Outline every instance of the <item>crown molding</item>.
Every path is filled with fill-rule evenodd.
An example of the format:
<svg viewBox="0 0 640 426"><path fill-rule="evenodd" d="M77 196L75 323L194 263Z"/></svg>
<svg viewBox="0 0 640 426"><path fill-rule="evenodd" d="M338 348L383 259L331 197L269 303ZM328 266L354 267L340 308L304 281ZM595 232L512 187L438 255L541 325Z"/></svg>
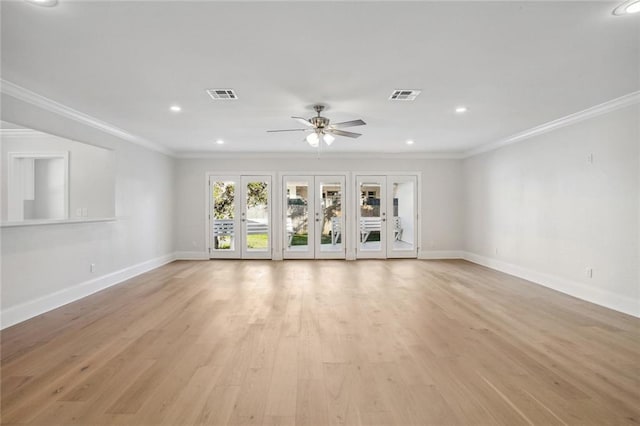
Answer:
<svg viewBox="0 0 640 426"><path fill-rule="evenodd" d="M56 137L46 133L31 129L23 128L12 128L10 129L0 129L0 136L5 137Z"/></svg>
<svg viewBox="0 0 640 426"><path fill-rule="evenodd" d="M291 152L276 152L272 151L258 152L218 151L219 152L207 151L198 152L196 151L182 151L175 154L175 158L186 159L361 159L438 159L447 160L464 158L463 153L459 152L428 152L424 151L420 152L394 153L390 152Z"/></svg>
<svg viewBox="0 0 640 426"><path fill-rule="evenodd" d="M488 143L464 152L461 158L466 158L498 149L502 147L517 143L556 129L564 127L635 104L640 103L640 91L636 91L575 113L560 118L512 135L503 139Z"/></svg>
<svg viewBox="0 0 640 426"><path fill-rule="evenodd" d="M73 120L121 139L167 155L173 155L172 151L158 144L132 134L111 124L86 114L15 84L4 79L0 79L0 90L2 93L56 114Z"/></svg>
<svg viewBox="0 0 640 426"><path fill-rule="evenodd" d="M130 133L113 125L38 94L6 80L0 78L0 92L20 100L102 131L124 140L167 155L182 159L244 159L253 158L350 159L373 159L377 158L394 159L463 159L491 151L529 139L533 137L629 106L640 103L640 91L636 91L600 104L495 141L464 151L440 152L430 152L426 151L410 152L288 152L190 151L181 151L175 152L163 146ZM41 132L26 129L1 129L0 136L32 136Z"/></svg>

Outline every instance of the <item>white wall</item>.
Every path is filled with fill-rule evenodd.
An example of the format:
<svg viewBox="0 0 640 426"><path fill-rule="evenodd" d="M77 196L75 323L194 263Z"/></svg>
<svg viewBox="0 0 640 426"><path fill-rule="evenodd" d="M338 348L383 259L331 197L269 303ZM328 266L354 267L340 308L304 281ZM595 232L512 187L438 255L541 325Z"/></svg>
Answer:
<svg viewBox="0 0 640 426"><path fill-rule="evenodd" d="M98 290L103 287L171 260L173 251L173 158L118 139L97 130L53 114L7 96L2 96L2 119L45 132L114 149L116 158L115 173L116 214L119 218L114 222L85 223L5 228L1 228L1 302L3 327L22 320ZM90 263L95 263L95 273L90 272Z"/></svg>
<svg viewBox="0 0 640 426"><path fill-rule="evenodd" d="M225 159L178 159L176 169L176 185L175 202L177 210L175 231L176 251L186 256L190 253L195 257L206 252L205 188L207 172L224 173L239 171L264 172L297 172L301 174L308 174L312 172L387 171L401 174L416 171L422 172L422 204L421 221L422 227L421 256L426 257L452 256L450 252L460 250L463 243L462 224L462 173L460 160L392 159L376 158L355 159L269 158L227 158Z"/></svg>
<svg viewBox="0 0 640 426"><path fill-rule="evenodd" d="M464 160L465 214L465 247L469 259L533 280L584 299L640 316L640 253L639 249L640 217L640 131L640 106L634 105L490 152ZM593 268L593 278L587 277L586 268ZM593 164L587 159L593 154Z"/></svg>

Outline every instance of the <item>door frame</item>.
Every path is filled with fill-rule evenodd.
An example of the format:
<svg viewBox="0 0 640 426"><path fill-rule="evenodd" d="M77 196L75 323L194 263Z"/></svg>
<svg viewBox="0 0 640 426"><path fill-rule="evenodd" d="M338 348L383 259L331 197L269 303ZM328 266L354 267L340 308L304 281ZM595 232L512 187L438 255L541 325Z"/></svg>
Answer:
<svg viewBox="0 0 640 426"><path fill-rule="evenodd" d="M351 172L352 192L359 194L359 190L357 180L357 176L385 176L387 181L385 191L388 191L388 181L390 176L416 176L416 193L417 198L416 213L415 257L412 253L411 257L403 254L402 258L419 258L421 250L422 232L422 171L357 171ZM356 248L359 241L359 226L356 222L358 213L351 218L353 222L351 226L352 231L353 249L353 255L352 259L357 260L357 255ZM358 200L354 194L352 201L354 208L359 208ZM384 258L398 258L394 256L390 257L386 253Z"/></svg>
<svg viewBox="0 0 640 426"><path fill-rule="evenodd" d="M242 196L240 202L240 224L242 240L241 255L241 259L271 259L273 248L273 199L272 195L273 189L273 176L265 174L252 175L245 174L240 176L241 184L241 189L240 193L244 195L244 192L249 182L262 182L262 178L268 178L267 205L267 225L267 240L269 244L266 251L252 251L248 249L247 239L249 234L248 229L249 219L244 215L248 208L246 196Z"/></svg>
<svg viewBox="0 0 640 426"><path fill-rule="evenodd" d="M281 251L283 258L292 259L347 259L348 226L347 223L349 207L347 204L348 183L348 173L336 173L322 172L324 173L307 174L294 174L284 173L280 174L281 194L282 194L281 207ZM300 178L300 180L307 180L312 188L311 192L313 196L309 204L312 208L308 209L309 219L313 227L313 238L310 238L310 249L305 252L286 251L287 246L285 232L286 225L285 223L287 207L287 199L285 189L285 178ZM316 215L321 207L319 203L321 200L317 192L319 183L323 177L340 179L342 184L342 196L341 203L342 219L341 230L342 250L333 252L331 251L321 251L321 237L322 231L318 232L319 225L316 222Z"/></svg>
<svg viewBox="0 0 640 426"><path fill-rule="evenodd" d="M282 215L280 216L281 226L281 251L283 259L315 259L315 230L313 236L308 235L308 251L287 251L288 246L287 237L285 236L286 226L285 222L288 206L288 200L285 188L287 178L297 179L308 182L310 189L309 191L314 197L307 196L308 229L312 226L315 228L315 222L312 223L315 211L315 175L300 174L296 175L290 174L281 174L280 181L282 198L281 203L281 209Z"/></svg>
<svg viewBox="0 0 640 426"><path fill-rule="evenodd" d="M422 247L422 177L422 171L378 171L308 171L294 170L292 171L273 172L265 171L207 171L204 175L204 188L203 193L205 197L204 216L206 227L205 250L206 258L210 260L211 235L209 215L210 208L209 189L209 176L218 176L267 175L272 176L271 206L272 221L271 228L272 235L271 248L271 260L282 260L283 233L281 228L283 221L282 196L282 175L295 175L299 176L310 175L322 175L326 176L339 175L345 175L345 205L349 210L356 205L357 200L354 193L356 175L417 176L417 211L416 248L419 258ZM350 238L345 238L346 248L346 260L356 260L356 246L358 239ZM345 228L343 232L348 235L353 235L356 229L356 218L351 214L346 213L345 218Z"/></svg>
<svg viewBox="0 0 640 426"><path fill-rule="evenodd" d="M352 237L355 238L356 248L356 259L383 259L387 258L387 230L388 219L387 215L388 199L387 191L388 187L387 181L388 177L384 174L372 175L365 175L358 173L354 176L354 190L356 195L355 212L355 216L356 226ZM379 234L380 250L363 250L360 248L361 244L361 225L360 185L360 181L366 181L368 178L380 184L380 230Z"/></svg>
<svg viewBox="0 0 640 426"><path fill-rule="evenodd" d="M387 235L386 258L417 258L418 250L419 235L417 231L417 226L414 226L413 236L414 240L413 248L410 250L393 250L394 240L394 229L390 221L394 219L393 210L389 216L389 208L393 209L393 196L386 201L390 203L387 206ZM414 183L413 193L414 199L414 224L418 224L419 211L418 202L419 197L418 186L418 179L416 175L398 174L387 175L387 194L391 194L393 189L392 186L394 182L410 182ZM394 177L397 179L392 179Z"/></svg>
<svg viewBox="0 0 640 426"><path fill-rule="evenodd" d="M355 247L348 236L351 228L355 222L348 213L353 205L351 182L353 178L353 173L345 171L310 171L286 171L278 172L279 191L280 201L278 204L280 209L279 216L279 230L278 247L277 251L278 257L274 256L274 260L282 260L284 255L284 233L282 227L284 223L286 211L284 205L286 194L282 193L284 186L284 176L297 176L301 177L306 176L314 178L314 193L315 191L315 177L320 176L343 176L345 180L344 188L343 203L344 228L342 231L342 237L346 244L344 246L344 256L337 257L338 259L355 260ZM328 259L332 257L324 257Z"/></svg>
<svg viewBox="0 0 640 426"><path fill-rule="evenodd" d="M270 176L271 180L271 186L269 196L269 203L271 207L270 216L270 249L267 256L262 259L269 259L280 260L275 255L277 252L277 238L273 238L280 232L280 226L278 222L273 220L274 217L278 217L279 211L278 203L274 204L273 200L277 200L279 195L279 190L275 184L277 174L275 172L263 171L218 171L220 172L205 171L204 187L205 201L204 206L205 230L206 234L205 241L206 246L205 249L206 259L222 259L226 258L233 259L242 259L242 247L240 247L240 251L237 256L232 255L228 257L223 256L212 258L212 249L211 220L210 216L211 208L211 202L210 177L238 178L238 184L242 186L242 176Z"/></svg>
<svg viewBox="0 0 640 426"><path fill-rule="evenodd" d="M236 190L240 189L241 185L241 176L233 174L214 174L208 176L206 188L207 192L207 214L206 218L208 258L213 259L212 255L216 253L215 259L242 259L241 231L240 218L241 204L238 200L234 200L234 230L235 245L233 251L214 251L213 247L212 232L211 226L212 222L211 213L213 205L212 204L213 199L212 195L211 182L213 179L223 181L227 180L236 182Z"/></svg>

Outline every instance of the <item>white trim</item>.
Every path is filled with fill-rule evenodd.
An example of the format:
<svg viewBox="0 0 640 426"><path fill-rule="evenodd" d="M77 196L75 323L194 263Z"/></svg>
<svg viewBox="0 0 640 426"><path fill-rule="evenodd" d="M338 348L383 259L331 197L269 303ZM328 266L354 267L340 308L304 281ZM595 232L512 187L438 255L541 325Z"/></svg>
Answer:
<svg viewBox="0 0 640 426"><path fill-rule="evenodd" d="M31 129L26 128L22 128L16 129L12 128L10 129L0 129L0 136L5 137L56 137L46 133Z"/></svg>
<svg viewBox="0 0 640 426"><path fill-rule="evenodd" d="M579 282L567 279L557 276L533 270L500 260L483 256L474 253L462 251L462 255L465 260L524 279L586 301L637 317L640 317L640 301Z"/></svg>
<svg viewBox="0 0 640 426"><path fill-rule="evenodd" d="M579 122L585 120L617 110L640 102L640 91L636 91L628 94L586 109L531 128L502 139L479 146L462 153L461 158L466 158L497 149L509 145L520 142L547 132L571 125Z"/></svg>
<svg viewBox="0 0 640 426"><path fill-rule="evenodd" d="M67 106L22 87L3 79L0 79L0 91L7 95L36 106L59 115L73 120L107 133L124 140L167 155L175 155L172 151L158 144L139 137L113 125Z"/></svg>
<svg viewBox="0 0 640 426"><path fill-rule="evenodd" d="M535 136L626 107L640 102L640 91L636 91L546 123L531 128L496 141L487 143L465 151L437 152L422 151L406 152L387 152L383 151L369 152L314 152L279 152L269 151L265 152L211 151L173 151L165 147L132 134L111 124L74 109L3 79L0 79L0 91L7 95L60 115L74 120L122 139L155 151L181 159L222 159L281 158L292 159L296 158L305 159L311 158L372 159L378 158L393 159L464 159L509 145L526 140ZM14 129L2 129L2 132L11 131Z"/></svg>
<svg viewBox="0 0 640 426"><path fill-rule="evenodd" d="M319 156L317 152L286 152L266 151L262 152L252 151L248 152L228 151L180 151L175 153L175 157L181 159L287 159L356 159L360 160L365 159L442 159L449 160L466 158L465 153L461 152L429 152L425 151L415 152L407 152L403 153L379 151L371 152L322 152Z"/></svg>
<svg viewBox="0 0 640 426"><path fill-rule="evenodd" d="M90 295L107 288L121 283L136 276L169 263L175 260L175 254L171 253L163 256L148 260L73 286L39 298L9 308L1 312L1 329L8 327Z"/></svg>
<svg viewBox="0 0 640 426"><path fill-rule="evenodd" d="M57 225L73 224L84 223L107 222L114 222L119 219L116 217L104 217L100 218L63 219L59 220L27 220L20 222L4 222L0 223L0 228L2 228L32 226Z"/></svg>
<svg viewBox="0 0 640 426"><path fill-rule="evenodd" d="M463 252L456 250L438 250L440 251L432 250L426 251L421 249L418 253L418 260L429 260L452 259L459 259L463 258Z"/></svg>
<svg viewBox="0 0 640 426"><path fill-rule="evenodd" d="M175 260L209 260L209 256L207 252L193 251L179 251L175 253Z"/></svg>

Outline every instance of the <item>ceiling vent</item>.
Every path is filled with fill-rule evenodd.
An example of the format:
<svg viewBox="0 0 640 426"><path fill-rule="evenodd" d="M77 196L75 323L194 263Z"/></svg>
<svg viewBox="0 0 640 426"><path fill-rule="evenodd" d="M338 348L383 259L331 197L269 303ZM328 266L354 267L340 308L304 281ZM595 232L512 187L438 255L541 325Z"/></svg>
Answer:
<svg viewBox="0 0 640 426"><path fill-rule="evenodd" d="M238 98L234 90L232 89L207 89L206 91L212 99L217 100L237 100Z"/></svg>
<svg viewBox="0 0 640 426"><path fill-rule="evenodd" d="M414 101L421 92L420 90L404 89L397 89L399 90L394 90L390 97L389 96L389 100L394 101Z"/></svg>

